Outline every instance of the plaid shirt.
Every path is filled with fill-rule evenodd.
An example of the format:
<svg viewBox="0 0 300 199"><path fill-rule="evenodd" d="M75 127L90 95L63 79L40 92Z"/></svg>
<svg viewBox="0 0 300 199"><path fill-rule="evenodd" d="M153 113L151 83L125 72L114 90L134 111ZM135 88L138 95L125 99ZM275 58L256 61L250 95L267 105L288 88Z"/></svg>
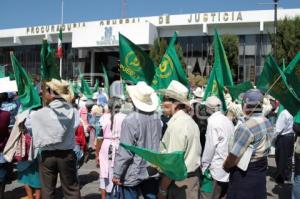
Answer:
<svg viewBox="0 0 300 199"><path fill-rule="evenodd" d="M230 153L240 158L246 150L249 145L253 146L254 150L250 161L253 162L259 160L260 158L267 157L270 151L273 129L272 125L268 119L264 117L260 114L253 114L248 120L240 125L236 130L234 134L234 141L233 146Z"/></svg>

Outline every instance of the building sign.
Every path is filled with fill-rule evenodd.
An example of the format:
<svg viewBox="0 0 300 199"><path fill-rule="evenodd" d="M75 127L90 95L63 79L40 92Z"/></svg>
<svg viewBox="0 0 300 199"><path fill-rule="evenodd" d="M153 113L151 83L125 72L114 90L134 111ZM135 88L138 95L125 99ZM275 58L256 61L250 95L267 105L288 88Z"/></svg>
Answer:
<svg viewBox="0 0 300 199"><path fill-rule="evenodd" d="M131 18L123 19L103 20L99 21L99 26L107 26L111 27L117 25L137 24L143 22L150 22L156 25L156 26L163 25L189 24L200 23L204 23L227 22L243 22L243 17L242 12L238 11L239 12L222 12L202 13L198 13L187 15L164 15L155 17ZM86 26L85 22L81 22L79 23L75 23L59 25L52 25L40 26L26 27L26 35L33 35L49 33L55 33L59 32L60 27L62 27L63 31L70 32L74 30L74 29L85 28ZM105 42L102 39L101 42ZM174 18L172 22L173 16L176 20Z"/></svg>
<svg viewBox="0 0 300 199"><path fill-rule="evenodd" d="M27 27L26 30L26 34L29 35L33 35L49 33L58 33L61 26L63 31L71 32L73 29L84 28L86 26L84 21L81 23L64 24L62 25L51 25L41 26Z"/></svg>
<svg viewBox="0 0 300 199"><path fill-rule="evenodd" d="M219 22L239 22L243 21L243 19L242 12L215 12L211 13L202 13L190 14L190 15L187 21L189 23L194 23Z"/></svg>
<svg viewBox="0 0 300 199"><path fill-rule="evenodd" d="M96 41L98 47L99 46L116 45L118 45L119 42L118 37L119 36L113 35L113 28L111 27L105 27L104 30L104 35L100 36L100 40L98 41Z"/></svg>
<svg viewBox="0 0 300 199"><path fill-rule="evenodd" d="M115 25L130 24L140 23L140 18L129 18L125 19L121 19L107 20L103 20L99 22L100 27L101 26L106 26L104 25L108 26Z"/></svg>

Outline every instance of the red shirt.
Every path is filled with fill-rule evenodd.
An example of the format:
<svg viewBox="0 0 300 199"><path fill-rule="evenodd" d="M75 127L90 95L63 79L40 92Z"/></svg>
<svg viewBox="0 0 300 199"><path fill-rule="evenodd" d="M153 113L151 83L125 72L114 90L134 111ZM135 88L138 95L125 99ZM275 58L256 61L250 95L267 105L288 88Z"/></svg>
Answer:
<svg viewBox="0 0 300 199"><path fill-rule="evenodd" d="M9 137L9 129L8 127L10 123L10 114L9 112L0 110L0 152L2 152L4 148Z"/></svg>
<svg viewBox="0 0 300 199"><path fill-rule="evenodd" d="M86 151L87 144L86 143L86 139L83 126L79 125L76 129L75 134L76 144L78 144L83 151Z"/></svg>

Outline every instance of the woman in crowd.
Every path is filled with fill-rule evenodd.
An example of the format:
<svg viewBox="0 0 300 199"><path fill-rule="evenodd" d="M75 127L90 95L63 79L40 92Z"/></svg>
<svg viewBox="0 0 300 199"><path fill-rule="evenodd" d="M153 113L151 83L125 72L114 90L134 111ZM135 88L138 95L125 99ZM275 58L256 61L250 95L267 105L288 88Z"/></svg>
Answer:
<svg viewBox="0 0 300 199"><path fill-rule="evenodd" d="M101 138L97 140L98 150L100 149L99 155L100 169L100 185L101 195L102 199L107 198L107 195L111 193L113 186L112 180L113 174L113 167L115 153L118 147L122 122L126 115L120 112L120 110L122 105L122 101L118 98L113 97L109 102L107 112L102 115L100 122L102 127L103 137L101 141ZM102 146L99 147L100 143ZM98 153L98 151L95 152ZM102 144L101 143L102 140Z"/></svg>
<svg viewBox="0 0 300 199"><path fill-rule="evenodd" d="M100 123L100 119L103 113L103 109L102 107L97 105L93 105L92 109L91 110L91 114L89 114L88 119L89 123L91 126L93 133L95 137L94 142L94 148L95 146L97 147L97 141L96 137L97 138L103 137L100 134L101 127ZM99 153L96 152L95 154L96 158L95 157L97 167L99 167ZM97 152L97 148L96 149Z"/></svg>
<svg viewBox="0 0 300 199"><path fill-rule="evenodd" d="M26 156L28 160L23 161L19 161L17 165L18 175L18 181L23 184L24 184L24 188L26 192L27 196L28 199L40 199L41 197L41 184L40 180L38 162L37 158L33 159L35 155L29 158L30 154L29 153L31 146L30 147L31 141L32 131L31 124L30 115L29 115L24 122L19 125L19 128L23 135L25 139L25 142ZM34 152L34 154L37 154L37 152Z"/></svg>

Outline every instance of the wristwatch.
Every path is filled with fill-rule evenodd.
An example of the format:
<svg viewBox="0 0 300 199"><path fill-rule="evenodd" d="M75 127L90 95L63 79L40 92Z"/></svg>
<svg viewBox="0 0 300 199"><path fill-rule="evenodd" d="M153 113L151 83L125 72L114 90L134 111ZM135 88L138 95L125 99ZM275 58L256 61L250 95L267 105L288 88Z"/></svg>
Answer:
<svg viewBox="0 0 300 199"><path fill-rule="evenodd" d="M163 196L167 196L167 191L160 188L162 187L159 187L159 188L159 194Z"/></svg>

